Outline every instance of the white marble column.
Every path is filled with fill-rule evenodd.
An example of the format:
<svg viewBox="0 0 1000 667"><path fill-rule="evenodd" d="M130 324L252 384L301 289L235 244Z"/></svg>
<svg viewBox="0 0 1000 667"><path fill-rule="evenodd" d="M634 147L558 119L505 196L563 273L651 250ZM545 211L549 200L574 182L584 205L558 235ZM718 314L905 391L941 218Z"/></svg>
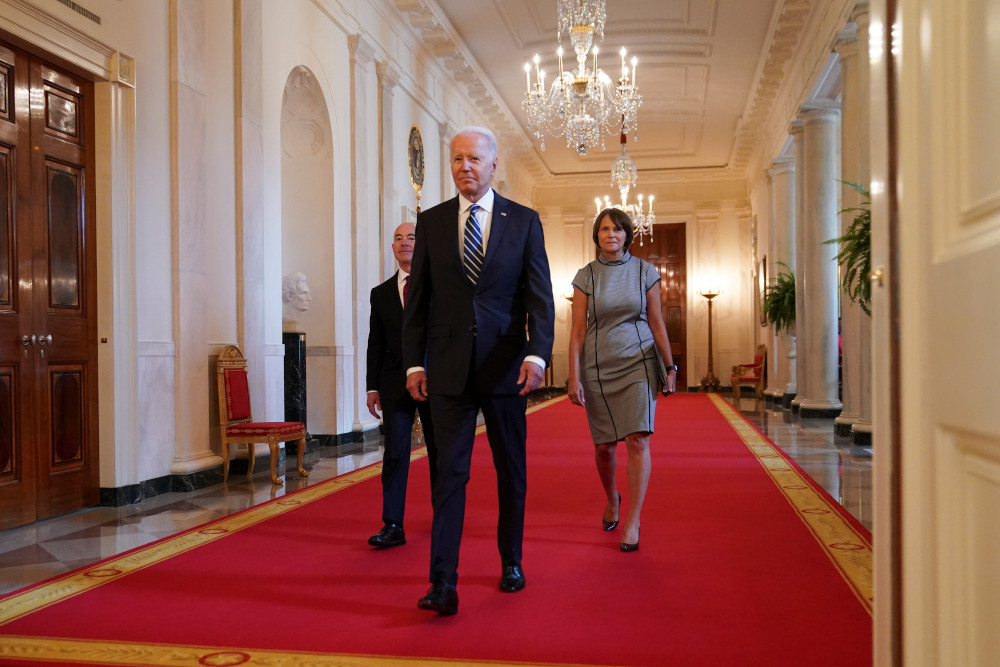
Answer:
<svg viewBox="0 0 1000 667"><path fill-rule="evenodd" d="M250 383L252 411L263 418L284 421L283 396L266 397L265 390L271 383L263 381L265 369L264 268L264 220L261 196L263 179L263 111L262 0L237 0L234 4L236 28L240 33L236 45L236 71L239 75L236 81L235 112L238 148L235 178L237 209L236 285L237 331L240 346L252 372L263 380ZM279 385L284 386L282 373ZM267 449L262 444L257 449ZM281 411L274 409L280 404ZM277 367L270 371L276 374Z"/></svg>
<svg viewBox="0 0 1000 667"><path fill-rule="evenodd" d="M805 235L803 229L806 219L803 211L804 201L804 179L805 167L804 158L803 123L801 119L796 119L791 124L789 132L793 138L794 157L796 168L795 191L795 233L794 238L795 262L788 265L793 269L796 283L796 320L791 336L795 343L795 356L791 368L793 386L786 387L785 398L785 406L791 408L795 413L799 410L801 402L799 390L805 386L805 365L799 362L799 341L804 338L807 325L804 309L804 290L802 286L801 264L805 255L803 249Z"/></svg>
<svg viewBox="0 0 1000 667"><path fill-rule="evenodd" d="M802 121L803 167L801 172L803 203L801 210L804 219L799 228L803 236L797 260L800 268L796 293L802 290L805 331L799 331L798 348L800 366L805 368L803 383L799 387L799 417L834 417L840 413L842 404L838 396L838 275L835 261L836 247L823 243L838 236L839 146L839 109L832 102L828 104L810 104L801 108Z"/></svg>
<svg viewBox="0 0 1000 667"><path fill-rule="evenodd" d="M342 364L350 363L352 368L338 368L338 378L351 377L350 385L339 386L338 395L346 397L337 404L350 401L353 417L352 430L358 432L373 428L378 424L366 409L366 374L365 364L360 362L358 352L367 348L371 287L381 281L378 269L380 262L370 259L379 256L378 244L377 199L378 167L371 160L373 154L369 134L371 112L368 103L371 92L377 99L376 82L372 80L372 64L376 47L363 35L351 35L348 39L351 75L351 141L352 189L351 210L354 271L351 276L355 318L352 333L353 357L342 356L337 361Z"/></svg>
<svg viewBox="0 0 1000 667"><path fill-rule="evenodd" d="M856 4L852 18L857 27L856 51L859 56L854 66L856 77L855 87L856 91L854 107L858 116L856 137L857 157L857 182L870 187L871 175L870 136L870 72L867 59L869 40L869 3L865 1ZM861 312L857 322L856 338L858 351L859 390L857 396L859 417L851 426L851 440L854 444L865 445L872 444L872 324L870 316Z"/></svg>
<svg viewBox="0 0 1000 667"><path fill-rule="evenodd" d="M787 270L782 263L790 267L795 267L795 236L796 206L795 187L796 177L794 160L790 158L779 158L773 162L769 172L771 187L771 210L770 247L767 259L767 284L773 284L778 274ZM767 395L771 396L775 404L783 404L785 394L794 394L796 385L793 373L795 354L795 339L786 330L776 331L772 324L769 329L769 369L771 373Z"/></svg>
<svg viewBox="0 0 1000 667"><path fill-rule="evenodd" d="M401 221L399 214L402 206L394 176L397 159L406 160L408 156L397 153L397 141L393 134L394 118L393 91L400 81L400 71L391 63L376 63L376 69L379 85L379 119L380 125L379 144L380 165L379 184L380 200L378 237L381 245L379 273L380 277L388 277L394 271L395 265L391 245L391 241L395 229Z"/></svg>
<svg viewBox="0 0 1000 667"><path fill-rule="evenodd" d="M842 129L841 134L841 180L866 185L859 180L859 163L860 155L859 134L860 128L867 125L867 119L861 119L859 97L865 93L859 87L860 66L856 24L851 23L839 33L835 48L839 55L841 78ZM834 432L840 436L850 435L851 426L861 417L859 403L862 378L860 363L860 341L856 338L860 332L860 319L865 315L858 304L850 299L846 290L840 289L842 346L841 369L843 411L834 421ZM860 201L859 193L843 185L840 192L843 209L856 207ZM843 235L853 223L854 213L841 213L838 235Z"/></svg>
<svg viewBox="0 0 1000 667"><path fill-rule="evenodd" d="M207 143L207 101L205 68L206 50L204 6L194 0L180 0L170 3L169 15L171 110L171 187L174 193L175 205L172 211L173 240L172 257L174 276L175 396L176 410L175 415L176 445L171 470L173 474L184 474L219 465L222 459L210 449L209 433L214 424L209 424L209 358L212 350L206 350L209 278L206 269L212 260L206 236L209 179L205 172Z"/></svg>

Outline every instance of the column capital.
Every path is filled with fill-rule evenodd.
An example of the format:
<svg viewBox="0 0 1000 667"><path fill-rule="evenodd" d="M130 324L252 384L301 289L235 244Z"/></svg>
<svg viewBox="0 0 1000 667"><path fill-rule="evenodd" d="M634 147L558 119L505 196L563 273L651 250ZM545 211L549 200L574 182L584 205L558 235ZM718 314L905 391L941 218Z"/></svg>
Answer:
<svg viewBox="0 0 1000 667"><path fill-rule="evenodd" d="M368 38L360 34L357 34L348 36L348 45L352 62L362 67L367 67L373 60L375 52L375 46Z"/></svg>
<svg viewBox="0 0 1000 667"><path fill-rule="evenodd" d="M769 169L768 170L768 175L773 178L774 176L789 173L795 173L795 161L793 157L784 157L773 160Z"/></svg>
<svg viewBox="0 0 1000 667"><path fill-rule="evenodd" d="M801 136L803 129L803 121L799 118L795 118L789 125L788 134L792 136L797 139Z"/></svg>
<svg viewBox="0 0 1000 667"><path fill-rule="evenodd" d="M441 141L446 143L450 141L454 132L450 123L446 121L438 122L439 137Z"/></svg>
<svg viewBox="0 0 1000 667"><path fill-rule="evenodd" d="M863 21L867 22L870 12L870 4L868 0L864 0L857 2L851 13L849 20L853 23L860 23Z"/></svg>
<svg viewBox="0 0 1000 667"><path fill-rule="evenodd" d="M855 23L849 23L845 28L838 32L832 49L839 54L842 58L855 56L858 51L858 25Z"/></svg>
<svg viewBox="0 0 1000 667"><path fill-rule="evenodd" d="M391 94L393 89L397 86L401 78L401 74L398 68L391 62L376 62L376 71L380 85L384 91Z"/></svg>
<svg viewBox="0 0 1000 667"><path fill-rule="evenodd" d="M715 207L710 208L706 207L698 207L695 212L696 221L699 223L710 223L718 221L720 214L720 210Z"/></svg>
<svg viewBox="0 0 1000 667"><path fill-rule="evenodd" d="M832 100L817 100L817 101L805 104L800 107L800 114L804 124L834 120L840 116L840 108L838 103Z"/></svg>

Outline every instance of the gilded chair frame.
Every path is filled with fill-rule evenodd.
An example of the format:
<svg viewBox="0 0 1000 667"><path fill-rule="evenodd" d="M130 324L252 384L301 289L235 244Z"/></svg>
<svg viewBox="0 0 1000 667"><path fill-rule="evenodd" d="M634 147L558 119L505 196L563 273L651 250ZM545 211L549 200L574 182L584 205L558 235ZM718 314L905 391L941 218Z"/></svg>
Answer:
<svg viewBox="0 0 1000 667"><path fill-rule="evenodd" d="M741 386L753 386L755 393L755 398L759 399L763 398L763 393L766 387L766 371L767 349L766 344L759 344L756 350L753 363L747 364L740 364L732 366L731 377L731 383L734 400L739 400L741 396Z"/></svg>
<svg viewBox="0 0 1000 667"><path fill-rule="evenodd" d="M246 444L248 448L248 478L252 477L255 457L255 444L267 443L270 451L270 472L271 482L276 485L284 484L276 470L280 442L297 441L297 470L300 476L309 477L303 466L306 434L305 424L298 422L254 422L250 413L247 362L239 348L234 345L227 345L219 355L217 361L217 379L224 480L228 479L230 460L230 445ZM246 404L237 406L234 401Z"/></svg>

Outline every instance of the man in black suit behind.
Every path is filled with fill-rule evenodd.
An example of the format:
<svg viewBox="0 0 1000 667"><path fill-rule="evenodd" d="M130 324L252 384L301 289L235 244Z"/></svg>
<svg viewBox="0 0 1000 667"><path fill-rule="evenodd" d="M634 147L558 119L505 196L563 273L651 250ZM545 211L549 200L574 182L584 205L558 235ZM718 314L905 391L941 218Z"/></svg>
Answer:
<svg viewBox="0 0 1000 667"><path fill-rule="evenodd" d="M428 455L432 489L436 471L436 462L433 426L428 403L414 401L407 389L401 351L403 308L408 291L408 282L415 237L415 225L405 222L394 231L392 250L400 269L388 279L371 290L371 310L367 357L367 407L375 418L382 417L384 450L381 479L383 492L382 529L368 540L369 545L379 548L398 546L406 543L403 522L411 447L411 436L415 412L419 413Z"/></svg>
<svg viewBox="0 0 1000 667"><path fill-rule="evenodd" d="M540 386L553 343L554 309L551 284L541 222L536 211L503 198L490 187L498 164L496 137L486 128L465 128L451 140L451 171L460 195L418 215L409 297L403 323L403 361L407 371L407 387L414 400L429 402L434 422L439 465L432 492L433 514L430 573L431 587L417 606L446 615L458 612L457 566L464 519L466 491L478 413L482 409L496 473L499 502L497 540L502 566L499 588L507 593L521 590L526 582L521 564L526 484L526 396Z"/></svg>

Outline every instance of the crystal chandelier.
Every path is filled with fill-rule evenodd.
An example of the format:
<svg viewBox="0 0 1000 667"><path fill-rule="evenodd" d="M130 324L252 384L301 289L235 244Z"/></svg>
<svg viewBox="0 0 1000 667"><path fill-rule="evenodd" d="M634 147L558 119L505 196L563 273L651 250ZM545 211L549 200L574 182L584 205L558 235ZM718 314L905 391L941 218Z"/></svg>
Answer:
<svg viewBox="0 0 1000 667"><path fill-rule="evenodd" d="M653 226L655 222L655 215L653 211L654 196L648 196L648 209L644 209L644 195L637 194L638 204L628 202L630 189L637 184L637 169L634 160L628 155L626 147L626 135L623 130L620 138L621 152L611 164L612 185L618 188L621 202L617 204L612 204L607 194L602 201L598 196L595 200L598 215L602 209L613 207L626 212L633 221L634 235L639 241L639 245L643 247L643 240L646 235L652 240Z"/></svg>
<svg viewBox="0 0 1000 667"><path fill-rule="evenodd" d="M621 118L625 132L637 132L637 112L643 101L636 87L637 58L633 57L628 65L625 48L621 48L621 76L615 85L610 77L597 67L598 48L594 43L595 35L602 39L606 17L605 0L558 0L558 34L560 42L563 30L567 33L576 56L577 66L573 71L563 70L563 46L558 47L559 73L546 92L544 70L539 67L540 57L536 54L533 59L536 82L531 81L532 63L524 64L527 91L522 106L528 117L528 130L541 140L541 150L545 149L544 136L547 131L557 136L565 135L568 146L582 156L595 146L604 147L604 135L616 132ZM593 53L593 69L587 67L588 53Z"/></svg>

